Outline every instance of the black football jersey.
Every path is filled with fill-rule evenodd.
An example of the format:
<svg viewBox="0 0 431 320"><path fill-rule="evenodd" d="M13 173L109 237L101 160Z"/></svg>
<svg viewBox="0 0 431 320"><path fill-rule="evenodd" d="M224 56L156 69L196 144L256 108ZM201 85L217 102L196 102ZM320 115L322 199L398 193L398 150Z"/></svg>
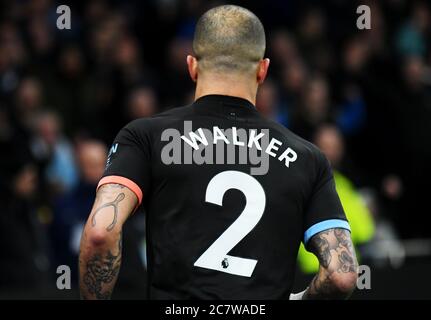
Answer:
<svg viewBox="0 0 431 320"><path fill-rule="evenodd" d="M137 196L147 215L147 256L149 297L153 299L288 299L291 292L299 244L302 240L306 246L312 235L330 228L350 229L336 191L330 166L324 155L312 144L300 138L284 127L261 116L250 101L236 97L207 94L188 106L176 108L149 118L132 121L119 132L110 150L104 175L99 184L120 183L131 189Z"/></svg>

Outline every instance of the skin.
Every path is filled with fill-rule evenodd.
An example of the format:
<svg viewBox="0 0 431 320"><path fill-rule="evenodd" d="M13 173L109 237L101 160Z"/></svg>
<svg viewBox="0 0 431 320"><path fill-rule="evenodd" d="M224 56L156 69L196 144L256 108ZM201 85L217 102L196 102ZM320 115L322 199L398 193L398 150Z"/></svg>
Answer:
<svg viewBox="0 0 431 320"><path fill-rule="evenodd" d="M133 211L138 202L136 195L126 187L118 184L107 184L99 187L92 210L85 226L81 241L79 261L80 277L80 291L82 299L109 299L111 295L118 276L121 264L121 253L122 247L121 242L122 226Z"/></svg>
<svg viewBox="0 0 431 320"><path fill-rule="evenodd" d="M313 279L302 297L303 300L318 299L347 299L351 294L355 288L357 277L357 271L358 265L353 245L350 236L350 232L344 229L335 228L321 232L312 237L309 244L310 249L317 257L320 264L319 271Z"/></svg>
<svg viewBox="0 0 431 320"><path fill-rule="evenodd" d="M122 227L127 219L135 209L138 201L136 195L126 187L118 184L106 184L98 189L95 201L82 235L79 260L80 276L80 291L82 299L110 299L117 279L121 264L121 241ZM303 295L303 299L345 298L349 296L356 282L356 271L357 265L353 247L351 243L350 235L347 231L339 229L333 229L315 235L310 241L310 248L319 259L321 269ZM245 72L206 70L200 67L196 57L189 55L187 59L188 70L191 78L196 84L195 100L209 94L216 94L234 96L243 98L255 104L258 86L263 83L266 77L270 61L266 59L261 59L252 70Z"/></svg>
<svg viewBox="0 0 431 320"><path fill-rule="evenodd" d="M254 69L247 72L226 72L209 70L205 70L199 67L199 63L195 56L189 55L187 57L187 64L190 77L196 84L195 99L210 94L217 94L233 96L244 98L254 104L256 103L256 97L258 86L263 83L266 77L270 62L268 58L262 59L257 63Z"/></svg>

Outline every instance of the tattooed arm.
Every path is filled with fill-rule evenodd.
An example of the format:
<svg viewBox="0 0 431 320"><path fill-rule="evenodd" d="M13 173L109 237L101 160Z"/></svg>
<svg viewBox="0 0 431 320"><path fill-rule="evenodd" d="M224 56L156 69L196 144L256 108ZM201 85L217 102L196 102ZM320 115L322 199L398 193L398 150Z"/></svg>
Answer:
<svg viewBox="0 0 431 320"><path fill-rule="evenodd" d="M353 291L356 285L357 275L357 262L349 231L342 229L336 228L321 232L312 237L309 244L311 250L318 258L320 265L319 271L312 281L310 285L303 295L302 299L347 299Z"/></svg>
<svg viewBox="0 0 431 320"><path fill-rule="evenodd" d="M80 278L80 288L81 298L86 299L109 299L117 278L121 263L121 232L123 224L134 209L138 201L136 195L128 188L118 184L104 184L98 190L95 202L92 210L83 232L80 248L79 262Z"/></svg>

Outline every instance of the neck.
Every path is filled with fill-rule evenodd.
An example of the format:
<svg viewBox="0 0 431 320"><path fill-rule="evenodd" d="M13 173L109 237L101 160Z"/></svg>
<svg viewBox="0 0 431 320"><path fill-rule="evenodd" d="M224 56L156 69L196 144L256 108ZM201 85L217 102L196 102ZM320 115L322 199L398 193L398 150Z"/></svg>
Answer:
<svg viewBox="0 0 431 320"><path fill-rule="evenodd" d="M200 75L197 82L195 94L195 100L203 96L213 94L225 95L230 96L239 97L247 100L254 105L256 104L257 82L256 84L250 83L250 80L240 76L236 77L231 76L229 77L218 75L208 75L202 76Z"/></svg>

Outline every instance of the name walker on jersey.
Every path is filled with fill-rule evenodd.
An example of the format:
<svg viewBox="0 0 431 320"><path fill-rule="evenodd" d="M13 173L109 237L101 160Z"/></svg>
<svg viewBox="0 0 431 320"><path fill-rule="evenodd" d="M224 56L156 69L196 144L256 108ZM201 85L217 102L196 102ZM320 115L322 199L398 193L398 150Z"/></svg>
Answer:
<svg viewBox="0 0 431 320"><path fill-rule="evenodd" d="M161 135L161 141L167 142L162 149L161 154L161 159L163 163L167 165L178 164L248 164L250 167L250 175L263 175L267 173L269 169L269 161L270 157L276 158L288 168L296 161L298 157L296 152L289 146L285 146L283 142L269 135L269 129L247 129L234 127L223 129L214 125L212 129L204 128L200 128L193 130L192 121L184 121L183 135L178 129L173 128L165 129Z"/></svg>

